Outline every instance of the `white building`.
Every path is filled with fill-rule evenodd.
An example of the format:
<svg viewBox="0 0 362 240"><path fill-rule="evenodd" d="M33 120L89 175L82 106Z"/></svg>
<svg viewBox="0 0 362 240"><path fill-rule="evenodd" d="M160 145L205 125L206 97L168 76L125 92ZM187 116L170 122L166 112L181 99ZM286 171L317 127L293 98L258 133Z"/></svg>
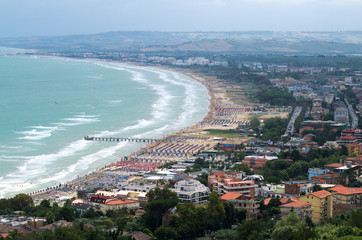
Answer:
<svg viewBox="0 0 362 240"><path fill-rule="evenodd" d="M186 179L188 180L181 180L175 183L175 184L174 188L170 189L175 192L176 192L181 202L184 203L189 202L197 204L201 203L206 202L208 197L210 194L210 189L198 181L196 180L190 179Z"/></svg>

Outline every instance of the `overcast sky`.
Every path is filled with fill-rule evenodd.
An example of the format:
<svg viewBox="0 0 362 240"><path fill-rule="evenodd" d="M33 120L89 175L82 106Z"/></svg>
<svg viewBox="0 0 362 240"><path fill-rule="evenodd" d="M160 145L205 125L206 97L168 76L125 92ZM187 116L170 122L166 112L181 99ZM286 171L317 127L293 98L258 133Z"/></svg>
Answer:
<svg viewBox="0 0 362 240"><path fill-rule="evenodd" d="M111 31L134 31L138 30L155 31L259 31L263 30L282 31L333 31L362 30L362 0L0 0L0 37L37 36L97 33Z"/></svg>

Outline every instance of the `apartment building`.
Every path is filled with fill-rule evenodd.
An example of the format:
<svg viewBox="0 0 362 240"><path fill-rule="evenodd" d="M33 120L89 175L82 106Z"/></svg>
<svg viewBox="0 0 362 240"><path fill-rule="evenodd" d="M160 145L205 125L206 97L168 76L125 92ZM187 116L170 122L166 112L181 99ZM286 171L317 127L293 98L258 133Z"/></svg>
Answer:
<svg viewBox="0 0 362 240"><path fill-rule="evenodd" d="M314 192L310 194L298 197L298 200L304 202L312 204L313 213L312 214L312 220L316 222L320 222L320 220L328 217L332 217L333 215L333 195L329 192L325 190L321 190L321 191Z"/></svg>

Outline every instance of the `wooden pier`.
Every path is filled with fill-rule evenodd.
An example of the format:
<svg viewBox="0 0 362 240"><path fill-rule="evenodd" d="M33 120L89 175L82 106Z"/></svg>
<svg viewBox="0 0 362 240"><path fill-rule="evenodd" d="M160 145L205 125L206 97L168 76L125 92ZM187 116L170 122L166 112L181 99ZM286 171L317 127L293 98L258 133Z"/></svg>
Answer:
<svg viewBox="0 0 362 240"><path fill-rule="evenodd" d="M127 138L109 137L98 137L86 136L85 135L84 140L91 141L103 141L118 142L122 142L126 141L131 142L150 142L148 143L155 142L170 142L173 140L169 139L161 139L143 138Z"/></svg>

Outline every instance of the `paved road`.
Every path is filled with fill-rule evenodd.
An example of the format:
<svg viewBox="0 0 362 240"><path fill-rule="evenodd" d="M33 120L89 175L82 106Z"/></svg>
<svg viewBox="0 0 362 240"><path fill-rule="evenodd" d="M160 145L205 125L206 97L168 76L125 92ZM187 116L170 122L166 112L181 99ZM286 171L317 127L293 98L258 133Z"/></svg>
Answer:
<svg viewBox="0 0 362 240"><path fill-rule="evenodd" d="M296 107L290 120L287 127L286 131L284 135L288 135L288 134L292 135L295 131L295 122L297 118L301 113L302 111L302 107L298 106L299 107Z"/></svg>
<svg viewBox="0 0 362 240"><path fill-rule="evenodd" d="M356 129L358 125L358 118L354 110L352 105L349 103L347 99L345 99L345 102L347 106L349 112L350 120L350 128L352 129Z"/></svg>

